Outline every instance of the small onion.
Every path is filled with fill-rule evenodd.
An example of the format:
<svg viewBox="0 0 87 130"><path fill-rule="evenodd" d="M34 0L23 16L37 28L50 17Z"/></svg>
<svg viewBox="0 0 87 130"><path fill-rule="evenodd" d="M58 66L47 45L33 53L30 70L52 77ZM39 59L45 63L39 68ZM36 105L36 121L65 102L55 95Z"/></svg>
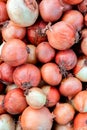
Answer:
<svg viewBox="0 0 87 130"><path fill-rule="evenodd" d="M35 109L39 109L43 107L46 103L46 96L44 92L43 92L41 88L40 88L34 87L36 88L32 88L28 90L27 94L25 94L26 100L28 104L29 105L33 108Z"/></svg>
<svg viewBox="0 0 87 130"><path fill-rule="evenodd" d="M36 1L37 0L31 0L33 1L29 0L14 0L16 1L12 0L8 0L7 3L7 10L9 18L15 23L22 27L25 27L33 25L36 21L38 17L39 14L38 5Z"/></svg>
<svg viewBox="0 0 87 130"><path fill-rule="evenodd" d="M0 95L0 115L6 113L6 111L4 107L4 101L5 95Z"/></svg>
<svg viewBox="0 0 87 130"><path fill-rule="evenodd" d="M48 108L44 107L43 107L40 109L34 109L29 106L29 107L26 108L23 112L21 116L20 122L21 124L22 129L24 130L28 129L26 130L51 130L53 123L53 116L51 112L50 112Z"/></svg>

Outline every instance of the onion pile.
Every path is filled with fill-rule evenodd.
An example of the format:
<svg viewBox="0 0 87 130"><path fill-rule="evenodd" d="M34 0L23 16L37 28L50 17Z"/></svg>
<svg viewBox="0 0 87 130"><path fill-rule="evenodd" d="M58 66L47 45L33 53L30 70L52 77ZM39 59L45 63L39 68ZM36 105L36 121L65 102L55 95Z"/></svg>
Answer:
<svg viewBox="0 0 87 130"><path fill-rule="evenodd" d="M87 0L0 0L0 130L83 130L87 130Z"/></svg>

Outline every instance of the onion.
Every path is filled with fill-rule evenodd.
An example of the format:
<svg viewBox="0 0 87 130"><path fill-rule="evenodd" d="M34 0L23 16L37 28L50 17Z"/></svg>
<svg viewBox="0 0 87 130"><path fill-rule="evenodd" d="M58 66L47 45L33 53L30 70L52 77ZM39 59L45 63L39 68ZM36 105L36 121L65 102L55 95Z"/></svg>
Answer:
<svg viewBox="0 0 87 130"><path fill-rule="evenodd" d="M52 61L55 56L55 49L50 46L49 42L41 42L38 46L37 44L36 51L36 56L39 61L43 63L46 63L51 61L51 59Z"/></svg>
<svg viewBox="0 0 87 130"><path fill-rule="evenodd" d="M17 67L14 71L13 76L14 83L19 87L24 90L25 90L31 87L37 87L39 84L41 79L41 75L40 71L38 67L32 64L27 64L29 63L22 65Z"/></svg>
<svg viewBox="0 0 87 130"><path fill-rule="evenodd" d="M38 19L33 25L28 27L27 30L27 35L28 41L36 46L40 43L46 41L47 41L47 37L45 32L47 23L42 20L43 19Z"/></svg>
<svg viewBox="0 0 87 130"><path fill-rule="evenodd" d="M20 88L17 88L10 90L6 95L4 99L4 107L7 112L13 115L19 114L23 112L23 110L27 107L27 103L23 92Z"/></svg>
<svg viewBox="0 0 87 130"><path fill-rule="evenodd" d="M6 7L6 3L2 1L0 1L0 24L1 24L7 20L9 19Z"/></svg>
<svg viewBox="0 0 87 130"><path fill-rule="evenodd" d="M46 32L49 44L54 48L58 50L63 50L68 49L74 45L75 43L75 39L76 41L78 37L75 35L77 35L72 25L68 24L67 23L63 21L58 21L60 22L57 22L51 26L47 27L49 28Z"/></svg>
<svg viewBox="0 0 87 130"><path fill-rule="evenodd" d="M28 129L29 130L51 130L53 123L53 116L51 112L50 112L48 108L44 107L43 107L40 109L34 109L29 106L29 107L26 108L23 112L21 116L20 122L21 124L22 129L24 130Z"/></svg>
<svg viewBox="0 0 87 130"><path fill-rule="evenodd" d="M82 83L79 79L72 76L70 77L64 78L61 82L59 88L59 92L64 96L68 97L70 99L76 95L76 94L82 90ZM67 90L68 90L68 91L67 92Z"/></svg>
<svg viewBox="0 0 87 130"><path fill-rule="evenodd" d="M50 0L49 1L48 3L48 0L42 0L39 5L40 14L43 20L47 22L52 22L56 21L62 16L63 12L63 8L58 0L52 0L54 1ZM50 14L50 12L51 12L51 13Z"/></svg>
<svg viewBox="0 0 87 130"><path fill-rule="evenodd" d="M17 26L15 23L10 20L6 22L3 27L1 33L2 31L2 36L5 41L7 41L13 38L23 39L25 36L26 32L26 28ZM10 32L10 33L9 34L9 32Z"/></svg>
<svg viewBox="0 0 87 130"><path fill-rule="evenodd" d="M86 123L87 119L87 113L79 113L75 116L74 123L74 130L86 130L87 128L87 121Z"/></svg>
<svg viewBox="0 0 87 130"><path fill-rule="evenodd" d="M85 82L87 82L87 57L85 56L80 56L77 61L77 63L73 70L73 72L76 78L80 79L80 81Z"/></svg>
<svg viewBox="0 0 87 130"><path fill-rule="evenodd" d="M57 52L55 58L55 62L57 63L61 70L62 74L64 74L64 76L67 72L65 71L73 69L77 63L77 56L75 52L71 49L67 49L65 50L61 50ZM67 59L67 60L66 61L66 59Z"/></svg>
<svg viewBox="0 0 87 130"><path fill-rule="evenodd" d="M71 101L72 101L72 104L77 111L80 112L87 112L87 103L86 105L87 99L87 91L86 90L82 90L84 91L81 91L78 93L76 95Z"/></svg>
<svg viewBox="0 0 87 130"><path fill-rule="evenodd" d="M84 23L84 19L82 13L80 11L72 9L73 10L69 10L64 13L62 19L62 21L66 22L70 24L78 31L80 31L82 28L84 24L83 21ZM79 20L76 20L77 19Z"/></svg>
<svg viewBox="0 0 87 130"><path fill-rule="evenodd" d="M60 83L62 79L62 75L58 66L56 66L58 65L52 62L48 62L48 63L42 65L41 70L41 74L44 81L50 85L54 86L59 84Z"/></svg>
<svg viewBox="0 0 87 130"><path fill-rule="evenodd" d="M9 83L13 83L13 72L15 68L4 62L0 64L0 79L5 82L9 84Z"/></svg>
<svg viewBox="0 0 87 130"><path fill-rule="evenodd" d="M28 53L28 49L26 45L22 40L18 39L11 39L7 41L6 44L3 45L1 52L1 59L7 63L8 64L12 66L17 66L22 64L26 62L27 61Z"/></svg>
<svg viewBox="0 0 87 130"><path fill-rule="evenodd" d="M22 27L27 27L33 25L36 21L38 17L39 13L38 5L36 1L37 0L31 0L33 1L29 0L14 0L16 1L12 0L8 0L7 3L7 11L10 19L15 23Z"/></svg>
<svg viewBox="0 0 87 130"><path fill-rule="evenodd" d="M55 117L54 119L58 124L63 125L64 125L70 122L70 121L74 119L75 111L72 105L68 103L57 103L55 109L54 107L53 113Z"/></svg>
<svg viewBox="0 0 87 130"><path fill-rule="evenodd" d="M47 99L46 106L48 107L52 107L56 105L56 104L60 99L60 94L57 88L49 85L45 85L41 87L41 88L46 95Z"/></svg>
<svg viewBox="0 0 87 130"><path fill-rule="evenodd" d="M35 109L39 109L43 107L46 103L46 96L42 90L43 89L39 88L36 87L34 88L29 89L27 93L25 94L26 100L28 104L28 105Z"/></svg>
<svg viewBox="0 0 87 130"><path fill-rule="evenodd" d="M0 129L3 130L15 130L15 124L14 120L10 114L1 114L0 117Z"/></svg>

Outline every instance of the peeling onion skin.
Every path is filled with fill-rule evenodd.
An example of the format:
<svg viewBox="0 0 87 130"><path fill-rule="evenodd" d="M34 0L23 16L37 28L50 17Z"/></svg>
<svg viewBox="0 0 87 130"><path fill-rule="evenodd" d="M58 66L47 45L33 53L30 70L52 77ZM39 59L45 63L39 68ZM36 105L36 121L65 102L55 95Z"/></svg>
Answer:
<svg viewBox="0 0 87 130"><path fill-rule="evenodd" d="M20 119L20 123L23 130L51 130L53 123L53 115L49 110L48 108L44 107L43 107L40 109L32 109L30 106L26 108L23 112Z"/></svg>
<svg viewBox="0 0 87 130"><path fill-rule="evenodd" d="M8 0L7 3L7 9L8 15L11 20L17 24L22 27L27 27L33 25L36 21L38 17L39 13L38 5L36 1L37 0L31 0L33 1L29 0Z"/></svg>

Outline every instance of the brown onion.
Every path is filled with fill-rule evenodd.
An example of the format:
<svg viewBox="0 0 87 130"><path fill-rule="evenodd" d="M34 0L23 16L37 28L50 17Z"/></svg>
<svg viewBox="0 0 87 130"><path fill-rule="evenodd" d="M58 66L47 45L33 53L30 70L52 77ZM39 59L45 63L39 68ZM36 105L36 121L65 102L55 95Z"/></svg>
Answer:
<svg viewBox="0 0 87 130"><path fill-rule="evenodd" d="M42 129L47 130L51 130L53 123L53 116L51 112L50 112L48 108L44 107L43 107L40 109L34 109L29 106L29 107L26 108L23 112L21 116L20 122L21 124L22 129L24 130L28 129L29 130L41 130L39 129L44 130Z"/></svg>
<svg viewBox="0 0 87 130"><path fill-rule="evenodd" d="M70 99L76 95L76 94L82 90L82 83L79 79L72 76L65 78L61 81L59 88L59 92L64 96L68 97ZM68 90L68 91L67 92L67 90Z"/></svg>
<svg viewBox="0 0 87 130"><path fill-rule="evenodd" d="M22 64L26 62L27 61L28 53L28 49L26 45L22 40L18 39L11 39L7 41L6 44L3 45L1 52L1 59L7 63L12 66L17 66Z"/></svg>
<svg viewBox="0 0 87 130"><path fill-rule="evenodd" d="M27 64L29 63L22 65L17 67L14 71L13 76L14 83L19 87L25 90L26 89L27 89L31 87L37 87L39 84L41 79L41 75L40 71L38 67L32 64Z"/></svg>
<svg viewBox="0 0 87 130"><path fill-rule="evenodd" d="M55 56L55 49L50 46L49 42L41 42L38 46L37 44L36 51L36 56L39 61L43 63L46 63L51 61L51 59L52 61Z"/></svg>
<svg viewBox="0 0 87 130"><path fill-rule="evenodd" d="M80 112L87 112L87 103L86 105L87 99L87 90L82 90L84 91L79 91L81 92L77 93L75 97L71 100L72 104L77 111Z"/></svg>
<svg viewBox="0 0 87 130"><path fill-rule="evenodd" d="M47 41L47 37L45 32L47 23L42 20L43 19L38 19L33 25L28 27L27 30L27 35L28 41L36 46L40 43L46 41Z"/></svg>
<svg viewBox="0 0 87 130"><path fill-rule="evenodd" d="M73 9L71 10L69 10L64 13L62 19L62 21L64 21L70 24L78 31L80 31L82 28L84 24L84 19L82 13L80 11ZM79 20L76 20L77 19Z"/></svg>
<svg viewBox="0 0 87 130"><path fill-rule="evenodd" d="M74 119L75 111L72 105L68 103L57 103L55 109L54 107L53 113L55 117L54 120L59 124L64 125L68 123L72 120Z"/></svg>
<svg viewBox="0 0 87 130"><path fill-rule="evenodd" d="M39 5L40 14L43 20L47 22L52 22L56 21L62 16L63 12L63 8L60 3L59 0L52 0L54 1L50 0L49 1L47 0L42 0Z"/></svg>
<svg viewBox="0 0 87 130"><path fill-rule="evenodd" d="M15 68L4 62L0 64L0 80L2 80L5 84L5 82L9 84L9 83L13 83L13 72Z"/></svg>
<svg viewBox="0 0 87 130"><path fill-rule="evenodd" d="M67 23L63 21L58 21L60 22L57 22L51 26L47 27L49 28L46 32L49 44L54 48L58 50L63 50L68 49L74 45L75 44L75 40L77 40L77 38L78 38L76 33L72 25L68 24Z"/></svg>
<svg viewBox="0 0 87 130"><path fill-rule="evenodd" d="M8 21L7 21L3 27L1 33L2 31L2 36L5 41L9 41L7 40L14 38L23 39L25 36L26 32L26 28L22 27L20 27L10 20ZM10 33L9 34L9 32L10 32Z"/></svg>
<svg viewBox="0 0 87 130"><path fill-rule="evenodd" d="M6 94L6 95L4 99L4 107L7 112L14 115L22 113L25 108L27 107L27 103L23 92L20 88L16 88L11 90Z"/></svg>
<svg viewBox="0 0 87 130"><path fill-rule="evenodd" d="M48 63L43 64L41 68L41 74L44 81L50 85L54 86L59 84L60 83L62 79L62 75L58 66L56 66L58 65L52 62L48 62Z"/></svg>

